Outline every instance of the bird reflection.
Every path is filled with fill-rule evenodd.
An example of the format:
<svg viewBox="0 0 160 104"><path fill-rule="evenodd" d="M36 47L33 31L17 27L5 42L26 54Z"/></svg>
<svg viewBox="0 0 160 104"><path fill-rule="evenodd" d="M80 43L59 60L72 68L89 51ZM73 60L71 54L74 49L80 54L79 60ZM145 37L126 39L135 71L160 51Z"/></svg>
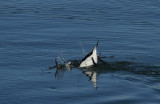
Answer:
<svg viewBox="0 0 160 104"><path fill-rule="evenodd" d="M93 88L94 86L97 90L97 79L98 73L95 71L85 71L84 74L89 77L89 82L90 80L93 84Z"/></svg>

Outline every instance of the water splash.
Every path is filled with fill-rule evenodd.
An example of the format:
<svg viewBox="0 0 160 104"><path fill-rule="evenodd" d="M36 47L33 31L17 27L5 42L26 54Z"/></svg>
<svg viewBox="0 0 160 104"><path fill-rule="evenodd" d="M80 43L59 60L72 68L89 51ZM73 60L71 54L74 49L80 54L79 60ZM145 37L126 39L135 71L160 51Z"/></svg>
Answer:
<svg viewBox="0 0 160 104"><path fill-rule="evenodd" d="M78 69L82 71L82 73L89 77L89 81L93 83L93 87L97 89L98 88L97 83L97 79L101 74L116 73L120 73L123 75L120 77L124 77L124 79L134 82L140 81L138 80L140 79L129 77L128 76L128 75L141 76L153 77L153 78L158 76L159 78L160 74L160 66L147 65L140 63L125 61L118 61L103 63L98 63L96 67L94 66L93 66L86 68L79 68L79 65L81 60L72 60L68 62L70 62L73 64L70 66L70 69L65 65L67 64L61 64L59 69L58 67L55 73L55 78L57 78L61 77L61 79L67 70L76 69ZM145 82L147 82L146 80Z"/></svg>

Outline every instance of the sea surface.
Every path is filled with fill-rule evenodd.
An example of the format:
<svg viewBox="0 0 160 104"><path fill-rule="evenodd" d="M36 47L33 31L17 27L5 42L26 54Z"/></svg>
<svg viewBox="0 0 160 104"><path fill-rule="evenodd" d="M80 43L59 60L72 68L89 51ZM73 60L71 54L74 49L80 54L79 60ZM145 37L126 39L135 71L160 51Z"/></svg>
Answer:
<svg viewBox="0 0 160 104"><path fill-rule="evenodd" d="M83 104L160 104L160 0L0 0L0 104ZM50 69L48 68L55 65L55 58L59 64L62 65L66 62L78 62L93 49L98 40L99 42L98 49L98 53L102 59L111 65L103 65L101 62L98 67L84 68L74 67L70 68L66 67L58 70L58 74L56 68Z"/></svg>

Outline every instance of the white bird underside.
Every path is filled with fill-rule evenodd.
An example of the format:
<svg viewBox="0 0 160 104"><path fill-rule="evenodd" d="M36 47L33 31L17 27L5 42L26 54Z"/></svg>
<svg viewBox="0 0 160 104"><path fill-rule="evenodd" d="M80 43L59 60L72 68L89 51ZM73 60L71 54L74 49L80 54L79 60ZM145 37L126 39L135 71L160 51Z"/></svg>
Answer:
<svg viewBox="0 0 160 104"><path fill-rule="evenodd" d="M92 51L93 52L91 52L83 58L80 64L80 67L88 67L98 63L97 51L98 41L96 45Z"/></svg>

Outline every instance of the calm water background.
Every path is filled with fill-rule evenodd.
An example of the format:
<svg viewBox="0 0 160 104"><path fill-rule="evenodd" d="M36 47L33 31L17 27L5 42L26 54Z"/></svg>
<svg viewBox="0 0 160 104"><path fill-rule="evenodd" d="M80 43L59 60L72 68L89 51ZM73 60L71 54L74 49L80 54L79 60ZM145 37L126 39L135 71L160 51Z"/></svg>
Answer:
<svg viewBox="0 0 160 104"><path fill-rule="evenodd" d="M92 83L86 75L84 74L82 69L74 68L70 71L66 70L64 74L58 78L54 78L55 69L48 71L43 71L54 64L54 59L58 56L63 54L66 60L71 60L80 59L83 57L82 46L85 50L85 54L91 51L98 39L100 41L98 51L102 51L102 56L106 56L105 60L114 62L119 61L125 61L137 63L144 65L143 70L147 70L146 66L154 66L150 71L155 70L160 71L160 59L160 0L129 0L131 1L123 0L1 0L0 3L0 104L7 104L68 104L72 103L77 104L85 103L90 104L104 104L108 103L113 104L159 104L160 100L160 74L136 74L126 70L110 72L104 71L97 76L97 87L96 91ZM139 67L134 70L141 70Z"/></svg>

